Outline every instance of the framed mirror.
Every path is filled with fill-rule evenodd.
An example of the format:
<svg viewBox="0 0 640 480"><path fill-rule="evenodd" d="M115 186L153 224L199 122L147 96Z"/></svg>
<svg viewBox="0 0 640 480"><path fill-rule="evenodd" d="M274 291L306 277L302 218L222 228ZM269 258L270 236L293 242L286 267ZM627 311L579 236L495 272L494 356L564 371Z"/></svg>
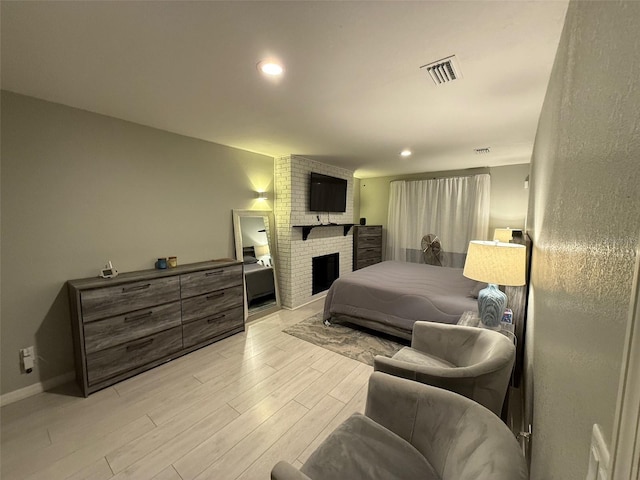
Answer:
<svg viewBox="0 0 640 480"><path fill-rule="evenodd" d="M233 209L233 221L236 255L236 259L243 262L244 270L245 302L248 321L254 320L280 309L280 300L276 274L277 262L274 215L271 211L249 210L237 210Z"/></svg>

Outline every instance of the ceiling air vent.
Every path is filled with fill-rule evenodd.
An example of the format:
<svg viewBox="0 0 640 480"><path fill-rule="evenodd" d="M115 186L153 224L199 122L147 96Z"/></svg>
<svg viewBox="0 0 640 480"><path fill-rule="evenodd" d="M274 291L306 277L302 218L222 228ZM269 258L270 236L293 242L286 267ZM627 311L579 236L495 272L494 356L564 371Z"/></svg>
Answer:
<svg viewBox="0 0 640 480"><path fill-rule="evenodd" d="M455 55L422 66L419 68L426 70L436 85L441 85L462 78L462 74Z"/></svg>
<svg viewBox="0 0 640 480"><path fill-rule="evenodd" d="M490 153L490 147L484 147L482 148L473 149L476 154L486 154Z"/></svg>

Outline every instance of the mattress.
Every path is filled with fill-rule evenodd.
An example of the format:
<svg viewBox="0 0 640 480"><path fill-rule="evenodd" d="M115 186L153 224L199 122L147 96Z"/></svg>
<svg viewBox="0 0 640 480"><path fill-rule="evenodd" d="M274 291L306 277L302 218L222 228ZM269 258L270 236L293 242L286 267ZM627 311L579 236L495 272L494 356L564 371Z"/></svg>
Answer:
<svg viewBox="0 0 640 480"><path fill-rule="evenodd" d="M340 315L367 320L366 326L376 328L374 324L380 324L382 330L397 329L411 333L414 321L428 321L455 324L464 311L477 311L477 300L470 294L478 282L464 277L461 269L392 261L386 261L350 273L337 279L330 288L325 301L324 316L325 321Z"/></svg>

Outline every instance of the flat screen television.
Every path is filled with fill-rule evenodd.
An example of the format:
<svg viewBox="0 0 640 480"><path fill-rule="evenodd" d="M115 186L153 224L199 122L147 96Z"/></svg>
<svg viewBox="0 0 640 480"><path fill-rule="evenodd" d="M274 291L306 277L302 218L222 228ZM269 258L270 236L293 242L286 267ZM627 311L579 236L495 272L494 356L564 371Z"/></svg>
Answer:
<svg viewBox="0 0 640 480"><path fill-rule="evenodd" d="M309 210L316 212L346 212L347 185L347 180L320 174L312 172L310 176L310 193Z"/></svg>

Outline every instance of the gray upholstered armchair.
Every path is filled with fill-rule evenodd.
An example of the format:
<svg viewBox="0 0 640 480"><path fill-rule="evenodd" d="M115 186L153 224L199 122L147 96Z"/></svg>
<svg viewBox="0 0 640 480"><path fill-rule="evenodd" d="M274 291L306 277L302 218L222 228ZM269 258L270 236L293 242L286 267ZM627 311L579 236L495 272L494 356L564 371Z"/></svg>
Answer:
<svg viewBox="0 0 640 480"><path fill-rule="evenodd" d="M452 325L430 322L415 322L413 331L411 347L405 347L391 358L376 356L374 360L374 370L383 372L453 391L476 401L500 416L515 358L515 348L512 341L498 332L481 328Z"/></svg>
<svg viewBox="0 0 640 480"><path fill-rule="evenodd" d="M312 454L299 471L286 462L279 462L273 469L270 477L274 480L334 480L339 479L396 480L525 480L528 476L525 461L514 435L495 415L481 405L455 393L374 371L370 379L365 415L354 414L336 429Z"/></svg>

